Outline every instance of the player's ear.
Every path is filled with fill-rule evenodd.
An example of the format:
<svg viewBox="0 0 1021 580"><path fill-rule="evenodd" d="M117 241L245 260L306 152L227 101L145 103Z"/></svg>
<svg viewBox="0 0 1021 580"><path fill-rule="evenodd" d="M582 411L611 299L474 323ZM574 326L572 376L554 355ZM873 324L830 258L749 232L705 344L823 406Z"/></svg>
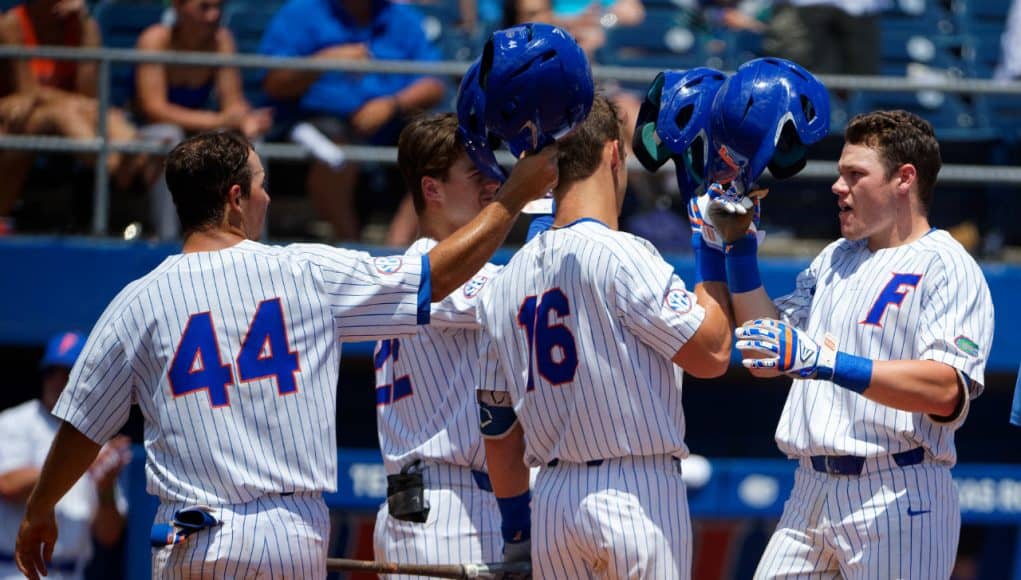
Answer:
<svg viewBox="0 0 1021 580"><path fill-rule="evenodd" d="M421 179L421 187L424 200L427 202L431 201L435 203L442 202L443 198L442 188L438 179L430 176L423 176Z"/></svg>
<svg viewBox="0 0 1021 580"><path fill-rule="evenodd" d="M908 195L912 187L917 182L917 169L912 163L907 163L901 165L897 171L896 180L897 193L900 195Z"/></svg>
<svg viewBox="0 0 1021 580"><path fill-rule="evenodd" d="M612 140L605 145L603 149L610 148L610 162L611 168L615 173L619 170L620 166L624 161L623 155L621 149L619 140Z"/></svg>

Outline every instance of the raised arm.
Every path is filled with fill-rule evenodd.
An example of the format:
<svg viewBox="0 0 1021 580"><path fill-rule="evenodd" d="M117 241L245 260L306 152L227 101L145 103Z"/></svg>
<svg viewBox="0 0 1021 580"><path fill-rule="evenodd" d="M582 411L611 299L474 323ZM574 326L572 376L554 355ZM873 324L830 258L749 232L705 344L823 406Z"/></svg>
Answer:
<svg viewBox="0 0 1021 580"><path fill-rule="evenodd" d="M558 179L558 147L554 144L517 162L508 179L499 190L497 199L482 210L474 219L437 245L429 254L431 273L431 302L439 301L478 272L502 244L523 207L527 202L540 197L555 187Z"/></svg>

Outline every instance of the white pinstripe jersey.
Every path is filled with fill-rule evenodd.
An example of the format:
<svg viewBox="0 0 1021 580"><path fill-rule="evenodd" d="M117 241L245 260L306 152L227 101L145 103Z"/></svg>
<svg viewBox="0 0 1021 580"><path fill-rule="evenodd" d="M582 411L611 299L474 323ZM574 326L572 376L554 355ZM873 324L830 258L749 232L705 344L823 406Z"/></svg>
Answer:
<svg viewBox="0 0 1021 580"><path fill-rule="evenodd" d="M870 252L866 240L852 242L842 239L831 244L798 276L795 292L775 301L782 316L820 342L827 332L836 337L838 350L876 360L935 360L963 371L972 381L970 399L980 395L994 331L993 308L990 293L981 269L966 251L945 231L934 229L911 244ZM967 408L951 423L939 423L926 414L896 410L823 380L794 380L775 435L781 450L792 457L824 454L874 456L906 451L921 445L929 449L938 463L955 464L954 431L964 422Z"/></svg>
<svg viewBox="0 0 1021 580"><path fill-rule="evenodd" d="M460 323L461 328L424 327L416 336L400 339L390 339L377 342L374 358L376 372L377 418L380 443L387 474L397 473L403 465L418 459L439 461L485 471L485 456L479 428L479 414L475 394L479 373L477 354L478 331L475 313L479 294L500 270L499 266L487 264L476 276L441 302L432 306L432 317L446 324ZM404 255L410 258L426 254L438 243L434 240L424 237L411 246Z"/></svg>
<svg viewBox="0 0 1021 580"><path fill-rule="evenodd" d="M428 272L426 259L398 257L371 258L368 254L309 244L274 247L246 240L227 250L170 256L148 275L129 284L107 307L91 334L54 412L98 443L109 439L125 424L131 403L138 403L145 418L147 491L165 500L214 505L245 502L269 493L334 490L336 486L336 396L341 350L337 341L356 341L415 333L417 322L428 322L428 297L420 287Z"/></svg>
<svg viewBox="0 0 1021 580"><path fill-rule="evenodd" d="M647 240L612 230L595 220L584 219L562 228L545 231L523 247L510 261L485 294L478 313L485 332L481 338L482 390L508 391L525 432L526 462L531 466L544 465L555 458L572 463L627 456L671 454L680 457L687 456L681 400L682 370L670 360L695 332L706 314L685 285Z"/></svg>

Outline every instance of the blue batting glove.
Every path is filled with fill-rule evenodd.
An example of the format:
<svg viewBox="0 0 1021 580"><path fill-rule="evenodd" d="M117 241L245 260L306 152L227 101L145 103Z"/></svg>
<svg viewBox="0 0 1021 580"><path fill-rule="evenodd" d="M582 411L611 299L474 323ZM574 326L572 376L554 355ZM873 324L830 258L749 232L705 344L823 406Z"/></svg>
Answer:
<svg viewBox="0 0 1021 580"><path fill-rule="evenodd" d="M773 369L798 379L817 379L831 381L840 386L859 393L863 392L872 380L872 360L838 351L834 336L827 334L822 344L817 343L804 332L789 324L774 319L758 319L746 323L735 330L736 347L744 353L748 351L766 354L767 358L742 358L742 365L750 369Z"/></svg>

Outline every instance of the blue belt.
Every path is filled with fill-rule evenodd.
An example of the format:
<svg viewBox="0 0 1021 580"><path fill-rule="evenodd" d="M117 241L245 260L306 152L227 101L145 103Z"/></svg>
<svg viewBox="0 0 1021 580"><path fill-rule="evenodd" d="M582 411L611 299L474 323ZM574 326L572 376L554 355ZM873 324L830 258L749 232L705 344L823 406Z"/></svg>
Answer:
<svg viewBox="0 0 1021 580"><path fill-rule="evenodd" d="M819 472L835 475L852 475L856 476L862 473L866 459L865 457L850 455L835 456L817 455L810 458L813 469ZM925 450L922 446L908 451L892 454L892 459L897 466L904 467L918 464L923 462L925 457Z"/></svg>
<svg viewBox="0 0 1021 580"><path fill-rule="evenodd" d="M77 567L77 560L55 559L47 563L47 570L60 572L66 574L70 574L74 573ZM16 563L14 555L2 552L0 552L0 562L7 563Z"/></svg>

